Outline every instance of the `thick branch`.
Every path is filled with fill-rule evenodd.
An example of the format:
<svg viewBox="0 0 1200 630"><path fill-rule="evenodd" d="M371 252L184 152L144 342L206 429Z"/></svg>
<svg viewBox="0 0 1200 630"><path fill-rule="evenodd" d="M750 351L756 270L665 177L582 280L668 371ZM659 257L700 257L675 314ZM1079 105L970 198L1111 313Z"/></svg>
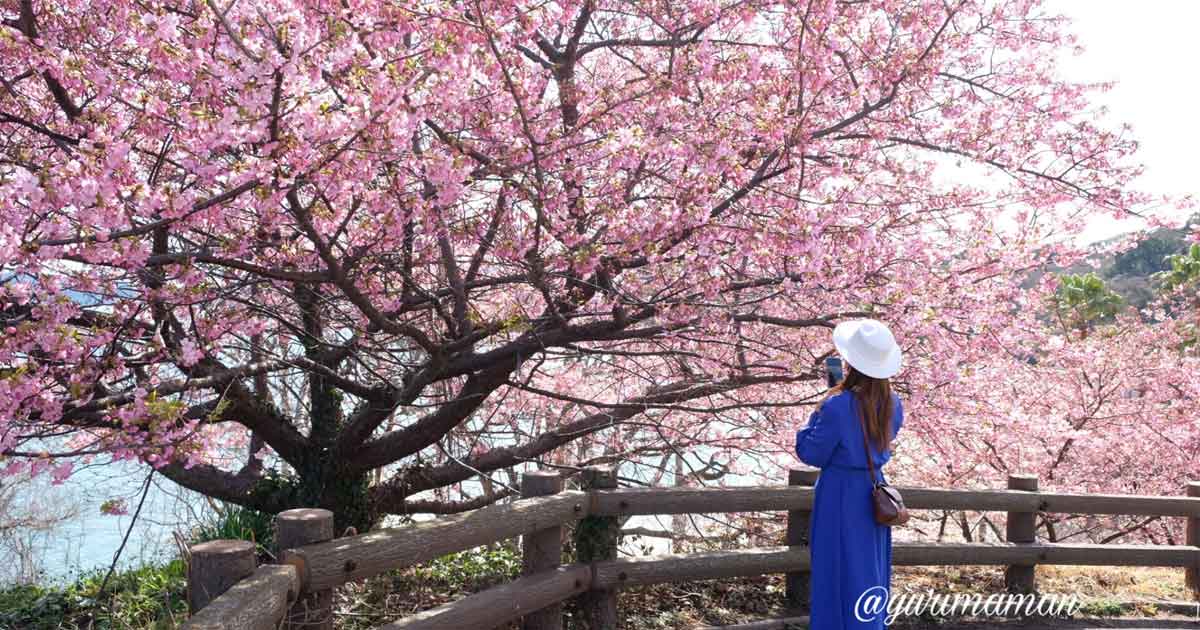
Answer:
<svg viewBox="0 0 1200 630"><path fill-rule="evenodd" d="M511 365L496 367L470 375L456 397L407 427L390 433L368 443L356 453L351 464L353 469L363 472L386 465L416 453L440 440L443 436L473 413L491 393L505 383L508 375L518 367L519 362Z"/></svg>
<svg viewBox="0 0 1200 630"><path fill-rule="evenodd" d="M174 462L157 469L160 473L179 485L207 496L245 507L269 513L277 513L294 506L286 504L281 496L263 492L258 484L263 478L250 467L246 467L237 473L228 472L208 464L196 464L187 469L182 463Z"/></svg>
<svg viewBox="0 0 1200 630"><path fill-rule="evenodd" d="M642 413L651 406L676 403L717 394L759 384L789 382L796 377L781 375L747 375L721 381L702 383L682 381L655 388L645 395L633 398L620 405L605 409L542 434L530 442L512 447L496 448L462 462L454 461L434 467L405 470L385 483L372 489L373 499L381 511L396 513L403 509L407 497L420 492L464 481L481 472L485 473L532 460L563 445L604 429L616 426Z"/></svg>

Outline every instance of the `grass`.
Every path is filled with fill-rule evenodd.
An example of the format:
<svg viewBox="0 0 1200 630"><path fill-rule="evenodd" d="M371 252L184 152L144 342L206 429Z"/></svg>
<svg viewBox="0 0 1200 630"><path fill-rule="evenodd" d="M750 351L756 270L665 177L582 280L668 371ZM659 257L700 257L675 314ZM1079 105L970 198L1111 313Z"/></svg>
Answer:
<svg viewBox="0 0 1200 630"><path fill-rule="evenodd" d="M177 627L186 616L186 573L182 560L175 560L163 565L142 567L114 573L102 598L97 599L105 571L89 572L64 587L22 585L0 590L0 628L27 630L71 630L87 628L97 630L153 629L162 630Z"/></svg>
<svg viewBox="0 0 1200 630"><path fill-rule="evenodd" d="M428 563L404 570L394 571L357 583L350 583L337 591L335 605L338 614L338 626L343 630L365 630L413 613L419 612L514 579L520 574L522 560L519 548L513 540L501 543L448 555Z"/></svg>
<svg viewBox="0 0 1200 630"><path fill-rule="evenodd" d="M182 560L176 559L169 562L116 571L109 580L102 595L99 591L107 570L90 571L64 585L21 585L0 589L0 630L113 630L140 629L163 630L175 628L187 617L186 592L186 567ZM254 541L262 561L268 559L274 541L271 516L233 506L222 509L217 519L198 528L191 536L192 543L231 538Z"/></svg>
<svg viewBox="0 0 1200 630"><path fill-rule="evenodd" d="M223 539L247 540L255 543L260 562L265 561L272 557L274 544L274 528L272 515L234 505L220 507L217 518L210 522L201 524L193 533L191 542L195 543Z"/></svg>
<svg viewBox="0 0 1200 630"><path fill-rule="evenodd" d="M1115 601L1102 599L1097 599L1084 604L1079 610L1083 614L1095 616L1116 616L1122 614L1123 610L1119 603Z"/></svg>

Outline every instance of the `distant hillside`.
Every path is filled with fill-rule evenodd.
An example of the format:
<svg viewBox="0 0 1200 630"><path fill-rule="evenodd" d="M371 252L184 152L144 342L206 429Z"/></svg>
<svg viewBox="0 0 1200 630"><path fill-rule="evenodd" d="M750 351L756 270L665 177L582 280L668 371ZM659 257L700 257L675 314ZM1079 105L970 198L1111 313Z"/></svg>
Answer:
<svg viewBox="0 0 1200 630"><path fill-rule="evenodd" d="M1145 307L1157 294L1157 286L1151 275L1169 268L1164 260L1167 256L1183 252L1189 245L1186 239L1189 228L1175 230L1161 229L1153 231L1135 247L1120 254L1095 254L1084 262L1065 268L1051 266L1050 271L1054 273L1084 274L1091 271L1103 278L1108 288L1120 295L1128 304L1138 309ZM1041 272L1029 276L1023 284L1029 287L1040 278ZM1189 226L1200 224L1200 213L1189 219ZM1116 240L1111 239L1093 246L1097 251Z"/></svg>
<svg viewBox="0 0 1200 630"><path fill-rule="evenodd" d="M1120 295L1131 305L1141 309L1157 295L1157 287L1151 275L1168 269L1169 265L1163 261L1167 256L1183 252L1190 245L1186 239L1189 229L1172 230L1160 229L1152 232L1134 248L1120 254L1098 258L1093 266L1081 271L1094 271L1103 278L1110 289ZM1189 225L1200 223L1200 213L1189 219Z"/></svg>

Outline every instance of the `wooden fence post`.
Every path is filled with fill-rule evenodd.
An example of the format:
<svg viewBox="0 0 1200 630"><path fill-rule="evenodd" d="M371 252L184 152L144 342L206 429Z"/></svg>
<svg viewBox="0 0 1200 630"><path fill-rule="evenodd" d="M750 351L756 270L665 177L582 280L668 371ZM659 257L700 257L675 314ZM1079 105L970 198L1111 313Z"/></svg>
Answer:
<svg viewBox="0 0 1200 630"><path fill-rule="evenodd" d="M616 559L620 533L619 517L603 517L589 516L579 521L575 530L574 541L578 562L585 563ZM576 627L580 630L617 630L617 592L613 590L588 590L579 596L578 603L580 618ZM582 485L584 490L591 491L618 488L617 469L613 467L597 467L587 467L582 473Z"/></svg>
<svg viewBox="0 0 1200 630"><path fill-rule="evenodd" d="M786 603L790 610L808 611L810 604L810 571L804 570L785 573L786 595ZM785 544L789 546L809 546L811 509L793 509L787 511L787 528ZM807 468L803 469L789 470L788 486L814 487L821 469Z"/></svg>
<svg viewBox="0 0 1200 630"><path fill-rule="evenodd" d="M523 576L557 568L561 563L563 547L563 527L559 525L523 535ZM550 470L540 470L522 474L521 480L521 492L523 497L547 496L561 492L564 486L563 479L557 472ZM563 607L561 602L526 615L523 621L523 630L562 630Z"/></svg>
<svg viewBox="0 0 1200 630"><path fill-rule="evenodd" d="M1036 512L1027 512L1009 511L1007 515L1006 536L1008 543L1035 543ZM1008 565L1005 571L1005 583L1008 593L1036 593L1035 565ZM1008 489L1037 492L1038 488L1038 479L1036 475L1018 474L1008 476Z"/></svg>
<svg viewBox="0 0 1200 630"><path fill-rule="evenodd" d="M214 540L190 546L189 551L187 593L189 612L194 614L206 606L240 580L252 574L257 566L254 542L240 540Z"/></svg>
<svg viewBox="0 0 1200 630"><path fill-rule="evenodd" d="M1194 599L1200 600L1200 566L1193 566L1186 569L1186 584L1191 590ZM1193 517L1187 520L1186 535L1186 544L1190 546L1200 546L1200 518ZM1186 489L1187 497L1200 497L1200 481L1188 481Z"/></svg>
<svg viewBox="0 0 1200 630"><path fill-rule="evenodd" d="M280 551L299 547L310 544L328 541L334 539L334 515L330 510L302 508L283 511L276 516L275 523L276 546ZM283 627L310 630L333 630L332 588L302 593L285 616Z"/></svg>

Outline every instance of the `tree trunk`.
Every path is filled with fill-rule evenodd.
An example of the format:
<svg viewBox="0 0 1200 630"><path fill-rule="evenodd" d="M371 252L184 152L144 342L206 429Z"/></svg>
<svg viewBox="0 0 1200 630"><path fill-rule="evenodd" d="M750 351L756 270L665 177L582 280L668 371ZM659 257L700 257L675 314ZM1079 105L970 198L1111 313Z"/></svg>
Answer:
<svg viewBox="0 0 1200 630"><path fill-rule="evenodd" d="M326 453L314 453L312 457L305 461L299 474L282 475L268 471L265 478L255 490L272 496L269 505L285 509L318 508L330 510L334 514L335 534L339 536L350 526L359 534L368 531L379 521L379 515L371 504L368 490L370 486L370 475L349 473L330 458Z"/></svg>

